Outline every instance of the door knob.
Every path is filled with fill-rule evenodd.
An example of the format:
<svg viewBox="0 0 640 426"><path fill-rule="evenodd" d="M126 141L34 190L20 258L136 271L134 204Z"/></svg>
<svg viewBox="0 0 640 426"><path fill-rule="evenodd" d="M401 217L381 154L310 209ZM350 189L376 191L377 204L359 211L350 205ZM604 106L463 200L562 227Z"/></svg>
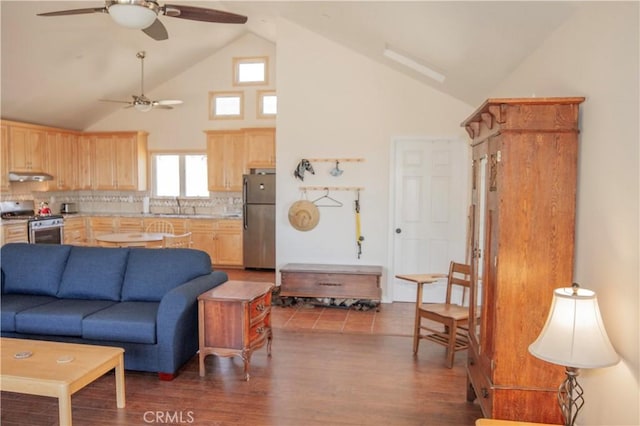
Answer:
<svg viewBox="0 0 640 426"><path fill-rule="evenodd" d="M402 232L401 228L396 228L395 231L398 235L399 234Z"/></svg>

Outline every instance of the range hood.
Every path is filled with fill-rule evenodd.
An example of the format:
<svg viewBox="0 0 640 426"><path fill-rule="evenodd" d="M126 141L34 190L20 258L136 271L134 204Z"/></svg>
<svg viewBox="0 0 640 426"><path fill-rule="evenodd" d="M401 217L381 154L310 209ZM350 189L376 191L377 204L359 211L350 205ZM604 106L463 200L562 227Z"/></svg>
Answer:
<svg viewBox="0 0 640 426"><path fill-rule="evenodd" d="M42 172L9 172L9 181L14 182L21 182L34 181L39 182L52 180L53 176L49 174Z"/></svg>

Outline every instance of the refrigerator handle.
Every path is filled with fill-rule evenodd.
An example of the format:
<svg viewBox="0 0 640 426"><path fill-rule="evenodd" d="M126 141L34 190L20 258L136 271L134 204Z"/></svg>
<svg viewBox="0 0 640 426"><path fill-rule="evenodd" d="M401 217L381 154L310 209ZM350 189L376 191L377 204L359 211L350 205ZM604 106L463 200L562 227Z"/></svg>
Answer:
<svg viewBox="0 0 640 426"><path fill-rule="evenodd" d="M248 213L247 205L245 204L243 204L243 226L246 231L248 228L248 222L247 211Z"/></svg>
<svg viewBox="0 0 640 426"><path fill-rule="evenodd" d="M248 183L246 177L244 177L243 180L243 189L242 191L243 205L246 205L247 201L247 195Z"/></svg>
<svg viewBox="0 0 640 426"><path fill-rule="evenodd" d="M246 178L247 177L243 178L243 190L242 194L243 200L243 226L245 230L248 229L247 207L247 195L248 183Z"/></svg>

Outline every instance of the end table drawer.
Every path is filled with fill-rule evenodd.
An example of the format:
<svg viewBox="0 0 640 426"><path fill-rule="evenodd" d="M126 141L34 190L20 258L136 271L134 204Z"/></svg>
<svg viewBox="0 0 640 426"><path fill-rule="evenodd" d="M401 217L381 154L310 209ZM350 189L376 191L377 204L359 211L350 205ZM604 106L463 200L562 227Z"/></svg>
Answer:
<svg viewBox="0 0 640 426"><path fill-rule="evenodd" d="M260 318L265 316L270 310L271 302L271 292L268 293L250 302L249 310L250 322L252 323L256 320Z"/></svg>

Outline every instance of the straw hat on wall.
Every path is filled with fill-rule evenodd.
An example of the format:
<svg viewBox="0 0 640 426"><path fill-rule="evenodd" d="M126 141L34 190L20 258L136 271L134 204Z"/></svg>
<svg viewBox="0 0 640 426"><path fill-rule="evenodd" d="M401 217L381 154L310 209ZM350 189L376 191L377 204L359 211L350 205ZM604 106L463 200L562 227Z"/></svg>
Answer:
<svg viewBox="0 0 640 426"><path fill-rule="evenodd" d="M300 231L309 231L316 227L319 221L319 216L320 216L318 208L315 204L307 200L299 200L292 204L289 210L288 216L290 224L296 229Z"/></svg>

